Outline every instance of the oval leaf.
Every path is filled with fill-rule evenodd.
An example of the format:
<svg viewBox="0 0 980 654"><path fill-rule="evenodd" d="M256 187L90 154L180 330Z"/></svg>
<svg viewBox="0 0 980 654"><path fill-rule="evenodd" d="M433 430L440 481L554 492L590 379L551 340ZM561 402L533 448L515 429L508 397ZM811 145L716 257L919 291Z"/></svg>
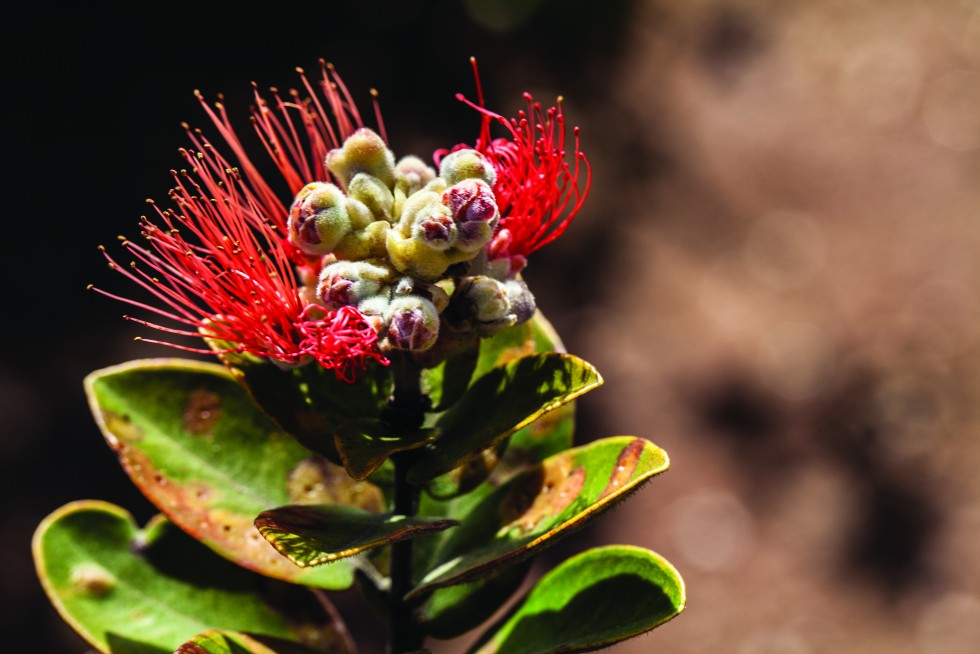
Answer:
<svg viewBox="0 0 980 654"><path fill-rule="evenodd" d="M473 377L477 379L491 370L523 357L537 353L550 352L566 352L564 346L551 324L540 311L536 311L531 320L525 323L502 330L490 338L481 340L479 357Z"/></svg>
<svg viewBox="0 0 980 654"><path fill-rule="evenodd" d="M641 548L629 546L608 546L590 550L569 559L542 577L516 608L478 641L468 654L545 654L551 652L569 652L592 651L649 631L679 614L686 606L685 584L671 564L655 553Z"/></svg>
<svg viewBox="0 0 980 654"><path fill-rule="evenodd" d="M461 635L473 629L492 616L520 587L530 568L531 560L516 565L502 567L492 574L472 582L459 584L437 589L415 611L415 617L426 633L440 639L450 639Z"/></svg>
<svg viewBox="0 0 980 654"><path fill-rule="evenodd" d="M348 475L356 480L364 480L376 470L394 453L419 448L436 437L437 431L430 429L420 429L408 435L397 433L380 420L374 419L358 419L343 423L336 431L335 442Z"/></svg>
<svg viewBox="0 0 980 654"><path fill-rule="evenodd" d="M177 648L174 654L351 654L351 650L343 646L332 647L328 649L313 649L292 641L283 640L266 636L255 636L239 632L212 630L199 635Z"/></svg>
<svg viewBox="0 0 980 654"><path fill-rule="evenodd" d="M587 521L593 519L652 477L668 469L669 461L665 452L646 440L628 436L619 436L600 440L550 457L538 465L528 468L488 495L468 513L463 524L447 537L435 555L435 565L407 597L415 597L439 587L470 580L483 575L501 565L525 559Z"/></svg>
<svg viewBox="0 0 980 654"><path fill-rule="evenodd" d="M81 501L64 506L43 520L34 535L33 550L36 567L44 589L60 614L81 636L101 652L127 653L171 652L194 635L213 628L248 631L288 639L300 634L317 636L317 645L331 638L324 628L311 626L330 622L310 591L297 586L285 586L256 575L221 558L164 519L153 520L141 531L127 512L115 505L97 501ZM265 592L270 583L276 583L276 593ZM299 620L300 616L313 616L314 620ZM279 602L288 596L288 608ZM277 597L276 606L265 598Z"/></svg>
<svg viewBox="0 0 980 654"><path fill-rule="evenodd" d="M259 531L281 554L300 567L316 566L356 554L367 549L436 532L460 524L453 520L430 518L411 518L404 516L363 511L355 508L332 505L292 505L262 512L254 522Z"/></svg>
<svg viewBox="0 0 980 654"><path fill-rule="evenodd" d="M476 381L467 391L463 398L438 420L436 426L441 431L438 442L409 471L408 478L412 483L421 484L460 465L550 411L599 386L602 382L601 376L590 364L572 355L547 353L523 357L491 370Z"/></svg>
<svg viewBox="0 0 980 654"><path fill-rule="evenodd" d="M341 469L313 456L263 414L242 386L223 367L214 364L175 360L135 361L91 374L85 383L91 407L108 443L116 452L125 471L145 495L176 524L224 556L255 571L288 581L334 589L349 588L354 578L348 562L305 571L288 564L254 529L253 518L265 509L286 504L334 501L355 504L368 509L382 510L383 499L379 490L371 484L354 482Z"/></svg>

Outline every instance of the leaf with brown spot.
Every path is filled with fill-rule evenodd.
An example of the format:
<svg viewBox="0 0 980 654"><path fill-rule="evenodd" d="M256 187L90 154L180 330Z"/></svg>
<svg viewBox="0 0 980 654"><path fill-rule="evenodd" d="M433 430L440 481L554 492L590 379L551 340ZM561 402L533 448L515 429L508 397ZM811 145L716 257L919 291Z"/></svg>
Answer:
<svg viewBox="0 0 980 654"><path fill-rule="evenodd" d="M265 509L290 503L323 502L322 497L295 498L297 472L312 454L284 432L260 410L248 393L224 367L215 364L176 360L137 361L95 372L86 378L85 386L94 415L111 447L115 450L124 469L145 496L178 525L222 555L254 571L292 582L333 589L350 587L354 574L347 561L304 571L288 563L254 530L253 519ZM363 501L364 508L375 508L380 494L342 474L331 477L333 501L344 503Z"/></svg>
<svg viewBox="0 0 980 654"><path fill-rule="evenodd" d="M296 642L266 636L252 635L241 632L211 630L196 636L176 649L174 654L350 654L351 650L340 646L327 649L311 648Z"/></svg>
<svg viewBox="0 0 980 654"><path fill-rule="evenodd" d="M244 630L285 640L298 639L316 647L342 639L333 619L309 589L265 578L226 561L159 515L140 530L126 510L105 502L87 500L65 505L43 520L34 535L33 554L42 585L58 612L84 639L100 652L118 654L169 653L195 635L210 629Z"/></svg>
<svg viewBox="0 0 980 654"><path fill-rule="evenodd" d="M667 469L670 461L663 450L645 440L628 436L604 439L551 456L539 464L528 468L488 494L466 514L462 525L447 535L435 555L431 567L408 597L418 597L438 588L475 579L505 565L525 559L593 519L640 487L642 483ZM628 459L637 459L630 473L614 490L607 492L610 480L618 475L617 466L625 452Z"/></svg>

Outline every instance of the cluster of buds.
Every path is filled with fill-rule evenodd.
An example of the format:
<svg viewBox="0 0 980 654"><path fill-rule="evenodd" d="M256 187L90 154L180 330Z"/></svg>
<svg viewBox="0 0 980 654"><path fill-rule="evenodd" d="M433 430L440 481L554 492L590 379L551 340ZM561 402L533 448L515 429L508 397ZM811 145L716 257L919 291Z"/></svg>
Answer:
<svg viewBox="0 0 980 654"><path fill-rule="evenodd" d="M307 291L325 309L334 311L354 306L378 332L382 348L421 352L435 345L444 322L448 329L488 336L498 330L528 320L534 314L534 299L523 282L507 267L489 265L486 253L497 231L500 215L493 189L498 174L487 157L475 149L459 149L440 159L438 172L413 155L397 161L381 137L371 129L360 128L327 154L325 164L335 182L311 182L298 191L287 218L289 239L309 260L308 269L316 275Z"/></svg>
<svg viewBox="0 0 980 654"><path fill-rule="evenodd" d="M438 342L464 343L530 319L535 309L534 299L519 276L529 254L562 234L588 194L590 171L574 130L574 149L567 152L561 103L545 110L527 94L527 109L511 120L485 109L477 77L478 105L461 98L481 114L481 128L476 142L435 152L436 170L415 156L396 160L387 143L376 104L380 134L366 128L342 80L330 65L321 61L321 78L316 86L299 70L306 99L297 90L269 101L256 90L252 116L260 140L295 198L290 205L274 192L234 130L222 103L209 104L197 96L232 156L227 158L197 130L187 128L192 147L181 151L187 167L175 172L170 209L152 202L152 213L139 221L146 245L125 239L122 245L132 257L130 266L120 265L104 250L109 265L147 292L150 302L95 289L151 315L147 318L126 317L171 337L204 336L209 348L153 341L194 352L245 353L288 367L315 361L349 382L368 361L387 363L386 353L395 350L423 353L432 362L439 360ZM493 139L491 125L501 127L508 135Z"/></svg>

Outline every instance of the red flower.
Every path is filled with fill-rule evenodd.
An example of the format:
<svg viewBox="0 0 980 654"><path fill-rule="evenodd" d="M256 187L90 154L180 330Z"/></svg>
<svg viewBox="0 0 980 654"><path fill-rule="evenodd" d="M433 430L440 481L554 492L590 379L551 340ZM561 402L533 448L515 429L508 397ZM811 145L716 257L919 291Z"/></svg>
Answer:
<svg viewBox="0 0 980 654"><path fill-rule="evenodd" d="M480 112L483 116L480 135L473 147L487 157L495 168L497 176L493 189L501 216L499 227L489 250L490 259L511 257L513 270L523 268L525 257L561 235L581 208L587 196L591 182L591 168L579 145L579 127L573 128L574 150L570 161L565 146L565 123L560 96L556 107L545 109L526 92L527 111L519 111L517 118L508 119L486 109L475 60L471 59L477 84L478 104L473 103L460 94L456 97ZM490 129L492 122L500 123L509 133L511 138L491 138ZM453 151L471 146L456 145ZM579 181L584 172L584 184Z"/></svg>
<svg viewBox="0 0 980 654"><path fill-rule="evenodd" d="M124 239L123 245L134 258L129 267L120 266L106 253L110 266L150 292L157 302L150 304L100 291L104 294L149 311L176 323L176 328L130 317L126 318L173 335L202 336L229 344L226 350L211 350L164 342L176 348L202 353L245 352L291 365L312 359L351 382L355 366L363 367L369 358L387 364L377 345L378 334L352 306L329 312L306 301L292 267L295 263L316 273L320 263L309 261L285 239L288 210L250 160L230 124L221 103L211 106L201 101L239 165L232 166L199 132L187 130L195 149L182 152L191 169L173 173L177 183L170 193L175 208L165 209L153 204L156 220L143 216L141 226L148 248ZM300 69L301 79L311 98L302 101L298 92L291 92L292 102L284 102L276 92L273 110L257 91L253 117L260 137L293 194L311 179L328 179L323 163L326 153L363 124L345 87L330 66L322 65L321 101Z"/></svg>

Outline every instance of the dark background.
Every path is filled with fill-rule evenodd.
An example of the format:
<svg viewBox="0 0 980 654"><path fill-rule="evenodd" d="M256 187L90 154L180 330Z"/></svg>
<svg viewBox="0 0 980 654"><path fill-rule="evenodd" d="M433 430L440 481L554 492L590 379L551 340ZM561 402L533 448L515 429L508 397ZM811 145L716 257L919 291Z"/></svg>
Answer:
<svg viewBox="0 0 980 654"><path fill-rule="evenodd" d="M630 432L649 438L672 454L672 470L612 515L545 555L541 568L595 543L628 542L657 549L681 569L689 585L690 609L676 621L615 651L813 654L821 652L967 653L980 641L980 447L977 438L980 211L980 10L976 1L590 1L471 2L339 3L246 10L229 5L153 6L125 13L81 4L36 3L4 21L6 225L2 260L7 323L0 369L0 468L4 642L34 642L33 651L81 652L85 649L44 599L30 559L29 537L42 517L69 500L99 497L127 507L142 521L154 512L121 471L86 408L80 381L89 371L134 358L173 354L132 340L140 332L121 319L124 307L85 290L87 283L124 291L124 281L109 274L96 248L134 230L146 197L164 198L184 137L180 122L207 124L191 90L224 94L234 120L245 126L253 79L262 87L296 84L295 66L313 70L320 56L334 63L367 114L370 87L379 89L387 130L395 154L420 154L474 138L477 118L452 95L474 95L468 56L478 57L489 106L512 115L525 89L546 103L561 93L596 171L592 196L570 232L534 256L526 278L571 351L597 364L608 383L581 402L580 440ZM341 608L367 640L377 626L345 596Z"/></svg>

